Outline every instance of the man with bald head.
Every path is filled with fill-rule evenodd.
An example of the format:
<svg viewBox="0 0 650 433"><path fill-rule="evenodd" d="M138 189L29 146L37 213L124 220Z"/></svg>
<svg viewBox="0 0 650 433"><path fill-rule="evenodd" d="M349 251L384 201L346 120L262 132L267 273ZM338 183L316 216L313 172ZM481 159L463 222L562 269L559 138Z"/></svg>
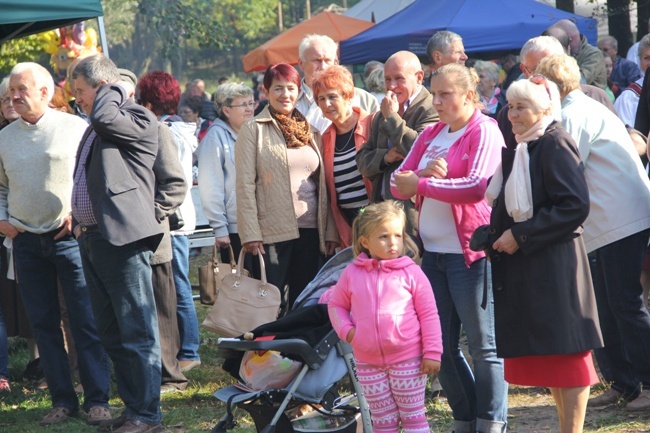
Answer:
<svg viewBox="0 0 650 433"><path fill-rule="evenodd" d="M569 43L570 53L576 60L580 69L582 79L587 84L596 86L604 90L607 85L607 74L603 55L598 48L589 44L585 36L581 34L575 23L567 19L562 19L550 27L558 27L564 30L569 36Z"/></svg>
<svg viewBox="0 0 650 433"><path fill-rule="evenodd" d="M373 187L371 202L378 202L392 198L389 183L391 175L408 153L418 135L425 127L438 121L438 115L433 107L431 94L422 84L424 74L418 56L408 51L399 51L391 56L384 65L384 73L386 88L386 97L382 101L380 107L373 120L369 140L357 152L356 162L362 175L372 181ZM417 214L410 199L404 202L408 219L407 232L414 237L417 226Z"/></svg>

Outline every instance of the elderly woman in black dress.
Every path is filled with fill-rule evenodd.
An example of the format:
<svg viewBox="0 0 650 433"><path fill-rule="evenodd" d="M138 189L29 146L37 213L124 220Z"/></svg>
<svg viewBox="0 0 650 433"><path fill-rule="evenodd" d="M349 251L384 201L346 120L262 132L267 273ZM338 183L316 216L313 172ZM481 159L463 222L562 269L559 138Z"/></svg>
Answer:
<svg viewBox="0 0 650 433"><path fill-rule="evenodd" d="M589 212L589 193L575 142L554 118L559 114L559 94L554 84L539 75L512 84L507 91L509 111L508 115L518 142L517 150L503 149L502 166L495 174L486 194L488 201L493 207L490 224L492 273L494 295L497 355L504 358L505 380L512 384L549 387L557 405L561 433L577 433L582 431L590 385L598 382L590 350L602 346L595 299L581 227Z"/></svg>

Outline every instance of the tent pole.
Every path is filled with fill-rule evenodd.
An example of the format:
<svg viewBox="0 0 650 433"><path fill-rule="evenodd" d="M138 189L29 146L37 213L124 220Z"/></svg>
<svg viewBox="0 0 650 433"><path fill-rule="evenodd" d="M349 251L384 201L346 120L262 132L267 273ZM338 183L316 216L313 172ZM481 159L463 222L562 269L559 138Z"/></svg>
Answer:
<svg viewBox="0 0 650 433"><path fill-rule="evenodd" d="M107 57L109 57L109 51L106 34L103 16L99 16L97 17L99 32L100 40L102 49L102 53Z"/></svg>

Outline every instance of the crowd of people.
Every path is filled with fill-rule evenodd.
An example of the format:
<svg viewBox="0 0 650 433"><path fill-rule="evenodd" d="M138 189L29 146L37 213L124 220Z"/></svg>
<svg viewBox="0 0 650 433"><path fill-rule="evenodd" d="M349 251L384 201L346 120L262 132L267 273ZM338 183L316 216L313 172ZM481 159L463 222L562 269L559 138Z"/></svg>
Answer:
<svg viewBox="0 0 650 433"><path fill-rule="evenodd" d="M183 94L179 82L167 72L152 71L139 78L101 55L84 58L72 67L68 78L75 100L56 103L53 76L37 63L18 63L0 85L0 233L4 236L0 282L0 392L11 390L6 337L18 335L33 338L53 405L40 424L56 424L85 411L87 423L120 433L161 432L160 394L183 391L189 382L183 373L200 366L198 322L189 277L189 238L197 222L189 188L197 179L202 206L224 260L246 251L246 268L257 277L261 268L252 255L262 254L268 281L283 292L282 314L286 314L329 256L349 246L357 257L323 299L338 335L352 345L376 432L429 432L424 405L426 376L436 374L452 410L455 433L502 433L507 430L508 384L551 388L562 433L581 433L587 408L624 402L628 411L650 411L650 315L646 306L650 275L650 182L644 165L650 121L650 85L644 73L650 65L650 34L639 41L631 60L620 58L615 38L605 35L592 47L572 21L561 20L499 62L468 59L460 34L438 31L427 42L427 72L414 52L400 51L364 67L365 90L355 86L354 76L338 62L338 46L329 36L307 35L299 45L299 70L286 63L271 64L252 86L223 80L211 96L200 79L191 81ZM124 411L116 417L109 411L110 359ZM611 387L590 399L590 389L602 377ZM461 350L461 329L466 334L470 363ZM15 317L28 319L18 333Z"/></svg>

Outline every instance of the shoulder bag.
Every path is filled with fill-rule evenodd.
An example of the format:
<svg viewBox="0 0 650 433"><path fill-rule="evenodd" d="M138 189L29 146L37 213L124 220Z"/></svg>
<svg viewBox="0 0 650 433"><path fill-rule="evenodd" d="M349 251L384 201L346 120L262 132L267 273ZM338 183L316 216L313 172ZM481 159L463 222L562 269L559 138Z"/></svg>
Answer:
<svg viewBox="0 0 650 433"><path fill-rule="evenodd" d="M260 263L261 275L261 281L243 274L243 266L245 253L242 248L235 273L224 276L213 307L202 324L205 328L223 337L234 337L239 336L259 326L276 320L280 312L281 292L277 287L267 282L264 262L261 252L257 254Z"/></svg>

